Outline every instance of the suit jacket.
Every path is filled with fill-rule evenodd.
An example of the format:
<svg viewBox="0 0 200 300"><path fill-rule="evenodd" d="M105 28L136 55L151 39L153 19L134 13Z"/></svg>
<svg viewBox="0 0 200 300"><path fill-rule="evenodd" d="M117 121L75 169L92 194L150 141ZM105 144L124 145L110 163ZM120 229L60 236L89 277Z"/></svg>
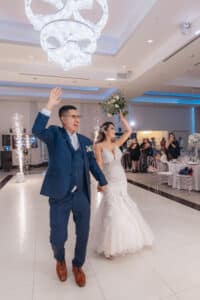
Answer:
<svg viewBox="0 0 200 300"><path fill-rule="evenodd" d="M72 146L69 137L64 128L57 126L49 126L47 129L46 127L49 117L41 113L39 113L34 123L32 130L33 134L47 144L48 151L49 155L49 160L48 169L45 176L42 186L41 190L41 194L54 198L58 199L62 198L69 192L71 176L73 171L72 168ZM91 147L92 145L92 141L86 137L78 133L78 138L79 142L83 155L86 180L86 188L88 195L90 201L90 171L101 186L108 184L104 175L98 165Z"/></svg>

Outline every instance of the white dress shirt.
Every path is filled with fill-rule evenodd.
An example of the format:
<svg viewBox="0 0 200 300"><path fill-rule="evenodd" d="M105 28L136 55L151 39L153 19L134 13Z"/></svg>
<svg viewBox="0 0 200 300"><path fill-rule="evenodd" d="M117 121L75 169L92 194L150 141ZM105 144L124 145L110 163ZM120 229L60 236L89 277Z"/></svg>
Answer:
<svg viewBox="0 0 200 300"><path fill-rule="evenodd" d="M51 111L45 108L44 107L41 111L41 113L49 117L50 117L51 113Z"/></svg>
<svg viewBox="0 0 200 300"><path fill-rule="evenodd" d="M72 133L71 134L68 130L67 132L71 141L72 147L73 145L74 150L77 150L79 148L79 144L78 137L76 132Z"/></svg>

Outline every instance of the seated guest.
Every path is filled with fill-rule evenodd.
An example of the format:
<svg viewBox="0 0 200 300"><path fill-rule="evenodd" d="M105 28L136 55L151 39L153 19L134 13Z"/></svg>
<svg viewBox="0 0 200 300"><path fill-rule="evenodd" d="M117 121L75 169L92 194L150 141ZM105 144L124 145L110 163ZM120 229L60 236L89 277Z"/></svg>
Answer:
<svg viewBox="0 0 200 300"><path fill-rule="evenodd" d="M152 145L149 139L148 138L144 138L143 141L143 142L140 146L140 150L143 151L145 151L148 156L153 156L153 150Z"/></svg>
<svg viewBox="0 0 200 300"><path fill-rule="evenodd" d="M155 154L157 150L156 149L156 141L155 137L153 137L150 139L151 147L152 145L153 155Z"/></svg>
<svg viewBox="0 0 200 300"><path fill-rule="evenodd" d="M162 153L166 154L166 140L164 136L160 142L160 146L161 148L160 149Z"/></svg>
<svg viewBox="0 0 200 300"><path fill-rule="evenodd" d="M177 159L180 155L180 147L178 142L175 137L174 133L170 132L172 133L169 133L168 139L166 144L167 156L168 160L175 159Z"/></svg>
<svg viewBox="0 0 200 300"><path fill-rule="evenodd" d="M141 151L139 162L139 170L142 172L147 172L148 166L148 158L149 156L153 156L153 150L150 142L149 139L145 138L144 137L143 142L140 146L140 153Z"/></svg>
<svg viewBox="0 0 200 300"><path fill-rule="evenodd" d="M122 157L121 161L123 168L124 166L125 171L131 171L131 167L132 165L131 161L130 152L128 148L123 154Z"/></svg>
<svg viewBox="0 0 200 300"><path fill-rule="evenodd" d="M167 158L166 154L165 154L161 152L157 152L154 157L156 162L156 167L157 171L168 171Z"/></svg>
<svg viewBox="0 0 200 300"><path fill-rule="evenodd" d="M130 157L132 164L132 172L137 172L138 170L138 163L140 156L140 147L138 142L136 138L134 138L131 144L128 149L128 150L130 153Z"/></svg>

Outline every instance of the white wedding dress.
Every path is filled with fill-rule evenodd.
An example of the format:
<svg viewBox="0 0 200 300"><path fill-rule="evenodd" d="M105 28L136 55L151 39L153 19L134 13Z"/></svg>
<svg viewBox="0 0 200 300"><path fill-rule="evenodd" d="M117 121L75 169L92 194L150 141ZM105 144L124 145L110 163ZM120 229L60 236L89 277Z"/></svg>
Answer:
<svg viewBox="0 0 200 300"><path fill-rule="evenodd" d="M109 150L104 148L102 152L103 166L103 171L108 182L107 188L102 197L99 207L97 207L94 217L94 221L92 233L92 243L97 253L106 255L106 257L122 255L128 253L133 253L141 249L145 246L152 246L154 237L151 230L144 220L137 206L127 193L127 178L121 163L122 154L119 148L116 145L114 154Z"/></svg>

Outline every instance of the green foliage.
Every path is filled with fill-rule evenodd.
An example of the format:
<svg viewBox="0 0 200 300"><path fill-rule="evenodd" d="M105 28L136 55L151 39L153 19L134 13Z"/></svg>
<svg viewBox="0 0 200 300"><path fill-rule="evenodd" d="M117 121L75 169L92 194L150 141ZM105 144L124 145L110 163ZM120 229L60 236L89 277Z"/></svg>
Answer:
<svg viewBox="0 0 200 300"><path fill-rule="evenodd" d="M124 97L119 95L113 95L105 101L101 103L100 104L103 110L108 116L112 116L117 114L121 111L124 116L128 114L127 107L127 103Z"/></svg>

